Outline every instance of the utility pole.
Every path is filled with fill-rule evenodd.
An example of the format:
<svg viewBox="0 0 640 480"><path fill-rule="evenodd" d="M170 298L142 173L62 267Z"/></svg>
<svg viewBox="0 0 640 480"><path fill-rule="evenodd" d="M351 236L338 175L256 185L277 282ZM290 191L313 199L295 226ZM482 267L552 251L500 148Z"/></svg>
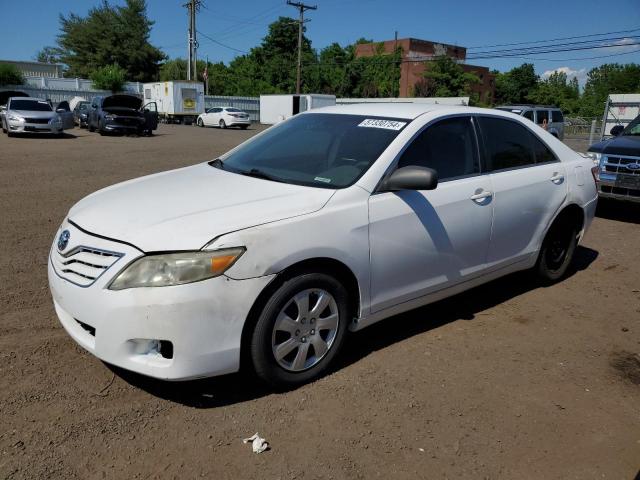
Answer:
<svg viewBox="0 0 640 480"><path fill-rule="evenodd" d="M188 14L188 47L187 70L187 80L197 80L197 70L196 66L197 58L197 48L198 46L196 34L196 13L199 9L202 0L189 0L187 4L182 5L187 8Z"/></svg>
<svg viewBox="0 0 640 480"><path fill-rule="evenodd" d="M287 4L296 7L299 11L299 18L298 22L299 26L298 37L298 48L297 71L296 93L299 94L301 93L301 88L302 52L302 41L304 18L304 12L307 10L317 10L317 6L306 5L306 4L299 2L294 2L290 0L287 0Z"/></svg>

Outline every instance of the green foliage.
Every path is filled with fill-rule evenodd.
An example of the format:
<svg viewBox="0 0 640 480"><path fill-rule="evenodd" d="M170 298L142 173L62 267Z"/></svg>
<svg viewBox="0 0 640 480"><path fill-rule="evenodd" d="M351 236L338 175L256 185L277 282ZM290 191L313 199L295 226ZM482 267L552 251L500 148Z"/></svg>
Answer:
<svg viewBox="0 0 640 480"><path fill-rule="evenodd" d="M22 73L18 70L16 66L12 64L0 63L0 86L9 85L20 85L24 84L24 79Z"/></svg>
<svg viewBox="0 0 640 480"><path fill-rule="evenodd" d="M34 58L37 62L54 64L56 63L60 63L60 57L61 53L59 49L55 47L47 46L37 52Z"/></svg>
<svg viewBox="0 0 640 480"><path fill-rule="evenodd" d="M579 111L581 115L589 117L602 115L607 96L611 94L636 93L640 92L640 65L631 63L626 65L616 64L606 64L592 69L588 72L586 85L581 99Z"/></svg>
<svg viewBox="0 0 640 480"><path fill-rule="evenodd" d="M503 73L499 72L493 72L496 76L495 83L496 87L495 100L497 105L506 104L515 104L528 103L532 92L536 89L540 78L535 74L534 65L530 63L525 63L520 66Z"/></svg>
<svg viewBox="0 0 640 480"><path fill-rule="evenodd" d="M154 22L147 18L145 0L127 0L123 6L113 6L105 0L101 5L90 9L86 18L72 13L67 17L60 15L61 32L57 38L58 46L56 54L60 61L68 66L67 76L87 77L94 71L106 65L116 64L125 70L127 81L148 81L156 78L159 62L166 58L163 52L149 43L150 30Z"/></svg>
<svg viewBox="0 0 640 480"><path fill-rule="evenodd" d="M540 81L534 90L529 94L528 99L531 103L556 106L561 108L565 114L577 114L579 103L579 92L577 80L575 77L569 82L567 82L567 75L563 72L553 72L546 80Z"/></svg>
<svg viewBox="0 0 640 480"><path fill-rule="evenodd" d="M413 94L420 93L420 96L435 97L453 97L469 95L474 84L481 84L480 78L473 73L465 72L462 67L451 58L446 56L440 56L432 61L428 62L427 67L424 73L425 82L420 84Z"/></svg>
<svg viewBox="0 0 640 480"><path fill-rule="evenodd" d="M92 81L93 87L100 90L107 90L114 92L122 91L126 78L126 71L116 64L111 65L100 68L91 73L90 78Z"/></svg>

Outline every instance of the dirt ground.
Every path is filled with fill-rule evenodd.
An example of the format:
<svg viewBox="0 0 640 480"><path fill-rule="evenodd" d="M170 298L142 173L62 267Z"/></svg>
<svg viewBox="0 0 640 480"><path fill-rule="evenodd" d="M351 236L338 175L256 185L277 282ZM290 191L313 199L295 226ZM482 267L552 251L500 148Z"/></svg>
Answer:
<svg viewBox="0 0 640 480"><path fill-rule="evenodd" d="M251 376L241 374L188 383L162 383L112 369L76 346L59 325L53 310L46 279L47 254L57 227L73 203L92 191L125 179L212 159L257 131L240 131L162 125L153 138L105 137L75 129L65 138L0 138L0 479L194 478L231 479L414 479L418 478L527 479L634 479L640 464L640 207L604 203L576 256L575 268L567 279L551 288L538 288L524 273L511 276L434 305L394 317L350 337L337 367L325 378L291 392L277 394L256 385ZM241 440L257 432L268 439L272 450L256 456Z"/></svg>

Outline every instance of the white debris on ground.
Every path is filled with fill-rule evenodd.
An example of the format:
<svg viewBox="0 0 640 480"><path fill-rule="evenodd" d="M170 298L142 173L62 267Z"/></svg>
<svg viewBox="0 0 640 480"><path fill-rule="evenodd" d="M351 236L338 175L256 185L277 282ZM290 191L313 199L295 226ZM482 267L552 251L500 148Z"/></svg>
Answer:
<svg viewBox="0 0 640 480"><path fill-rule="evenodd" d="M261 438L257 432L251 437L243 439L243 443L252 443L252 448L254 453L261 453L269 449L269 445L264 438Z"/></svg>

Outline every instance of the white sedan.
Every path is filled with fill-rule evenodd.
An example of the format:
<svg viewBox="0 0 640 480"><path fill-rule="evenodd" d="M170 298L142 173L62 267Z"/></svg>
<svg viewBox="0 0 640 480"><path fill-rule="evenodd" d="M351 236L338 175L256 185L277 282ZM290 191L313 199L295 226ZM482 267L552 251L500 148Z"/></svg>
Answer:
<svg viewBox="0 0 640 480"><path fill-rule="evenodd" d="M251 124L248 113L233 107L214 107L206 110L206 112L198 116L197 125L201 127L212 126L217 126L223 129L229 127L237 126L245 130Z"/></svg>
<svg viewBox="0 0 640 480"><path fill-rule="evenodd" d="M347 343L347 330L357 331L387 317L439 300L516 271L530 269L544 282L553 283L566 275L576 247L593 219L597 198L592 161L577 154L543 129L514 114L486 109L417 104L366 104L330 107L306 112L272 127L213 161L124 182L95 193L76 203L62 223L51 248L48 273L55 309L64 328L79 344L105 362L160 379L179 380L231 373L246 365L272 385L293 386L322 375Z"/></svg>

